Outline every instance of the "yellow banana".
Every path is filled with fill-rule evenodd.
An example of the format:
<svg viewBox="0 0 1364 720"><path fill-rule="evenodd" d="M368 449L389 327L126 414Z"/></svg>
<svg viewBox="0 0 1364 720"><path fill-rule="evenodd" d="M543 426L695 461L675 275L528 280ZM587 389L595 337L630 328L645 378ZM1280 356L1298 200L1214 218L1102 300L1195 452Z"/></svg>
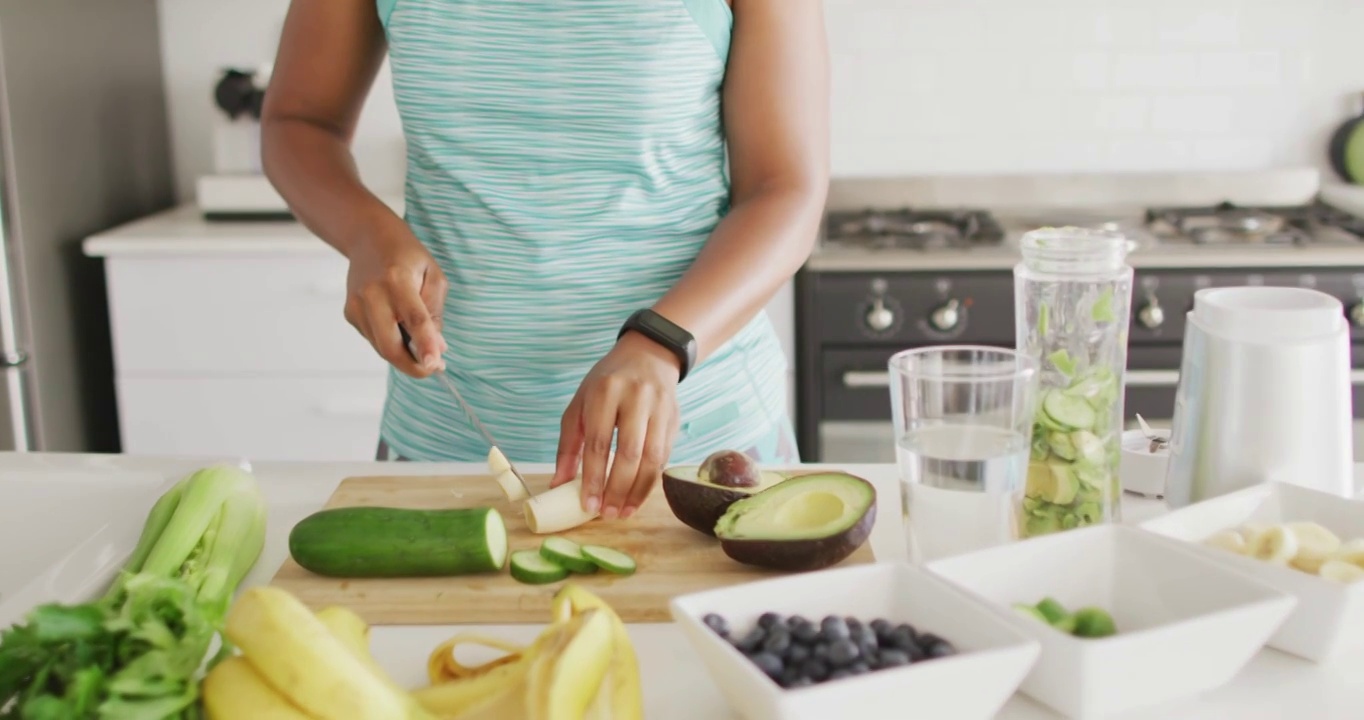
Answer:
<svg viewBox="0 0 1364 720"><path fill-rule="evenodd" d="M610 620L612 629L612 662L607 682L607 691L611 696L610 704L612 720L643 720L642 688L636 654L624 624L607 602L579 585L567 583L554 595L552 613L556 622L563 622L565 618L590 610L597 610L605 614Z"/></svg>
<svg viewBox="0 0 1364 720"><path fill-rule="evenodd" d="M233 656L219 663L206 675L201 685L203 704L208 720L310 720L309 716L266 683L243 656Z"/></svg>
<svg viewBox="0 0 1364 720"><path fill-rule="evenodd" d="M333 634L324 623L296 598L284 590L267 585L246 589L233 605L227 617L225 633L267 683L318 720L365 718L369 720L410 720L415 717L430 717L407 694L399 691L376 668L353 652L350 645Z"/></svg>
<svg viewBox="0 0 1364 720"><path fill-rule="evenodd" d="M327 628L334 635L353 651L363 658L371 658L369 642L369 626L360 616L344 606L330 606L318 610L316 614L318 618Z"/></svg>

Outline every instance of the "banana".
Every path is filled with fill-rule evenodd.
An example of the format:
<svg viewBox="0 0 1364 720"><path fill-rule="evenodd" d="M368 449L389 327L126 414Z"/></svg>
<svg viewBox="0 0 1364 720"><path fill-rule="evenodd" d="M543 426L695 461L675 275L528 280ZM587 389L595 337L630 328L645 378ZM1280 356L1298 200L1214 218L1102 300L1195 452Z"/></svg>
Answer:
<svg viewBox="0 0 1364 720"><path fill-rule="evenodd" d="M329 606L317 611L316 615L329 631L339 639L350 649L361 657L370 657L369 638L369 627L361 617L346 607L340 606Z"/></svg>
<svg viewBox="0 0 1364 720"><path fill-rule="evenodd" d="M1269 526L1257 523L1245 523L1236 530L1241 535L1248 547L1254 541L1256 537L1269 529Z"/></svg>
<svg viewBox="0 0 1364 720"><path fill-rule="evenodd" d="M1364 569L1357 565L1339 560L1329 560L1322 564L1318 572L1322 578L1348 584L1364 580Z"/></svg>
<svg viewBox="0 0 1364 720"><path fill-rule="evenodd" d="M1342 543L1331 555L1331 559L1346 562L1364 567L1364 538L1358 538Z"/></svg>
<svg viewBox="0 0 1364 720"><path fill-rule="evenodd" d="M1312 522L1294 522L1287 525L1298 542L1297 552L1290 562L1293 567L1309 573L1316 573L1323 563L1340 547L1341 541L1333 532L1318 523Z"/></svg>
<svg viewBox="0 0 1364 720"><path fill-rule="evenodd" d="M1246 554L1247 548L1247 544L1245 539L1242 534L1234 530L1225 530L1214 534L1204 541L1206 545L1223 549L1238 554Z"/></svg>
<svg viewBox="0 0 1364 720"><path fill-rule="evenodd" d="M642 690L636 653L624 624L609 605L599 597L579 585L567 583L553 597L552 612L559 623L575 614L594 609L603 612L611 620L612 630L613 659L606 687L610 697L610 719L615 720L643 720L643 705Z"/></svg>
<svg viewBox="0 0 1364 720"><path fill-rule="evenodd" d="M317 720L340 720L360 717L372 720L406 720L431 717L407 695L396 690L389 680L375 671L375 666L358 656L347 643L332 633L325 624L295 597L282 589L268 586L248 588L233 605L226 620L225 634L267 683Z"/></svg>
<svg viewBox="0 0 1364 720"><path fill-rule="evenodd" d="M614 641L611 617L600 609L590 609L573 616L567 623L554 626L558 631L544 652L535 659L528 675L527 703L529 707L529 720L582 720L596 699L611 665Z"/></svg>
<svg viewBox="0 0 1364 720"><path fill-rule="evenodd" d="M1297 555L1298 547L1298 541L1292 529L1286 526L1275 526L1255 535L1254 539L1249 543L1248 554L1257 559L1276 564L1286 564Z"/></svg>
<svg viewBox="0 0 1364 720"><path fill-rule="evenodd" d="M201 684L202 699L207 720L310 720L309 716L290 702L265 682L243 656L233 656L219 663L206 675Z"/></svg>
<svg viewBox="0 0 1364 720"><path fill-rule="evenodd" d="M414 698L427 711L441 718L458 717L503 692L510 686L523 683L531 661L523 657L516 662L496 668L484 674L464 679L445 681L412 691Z"/></svg>

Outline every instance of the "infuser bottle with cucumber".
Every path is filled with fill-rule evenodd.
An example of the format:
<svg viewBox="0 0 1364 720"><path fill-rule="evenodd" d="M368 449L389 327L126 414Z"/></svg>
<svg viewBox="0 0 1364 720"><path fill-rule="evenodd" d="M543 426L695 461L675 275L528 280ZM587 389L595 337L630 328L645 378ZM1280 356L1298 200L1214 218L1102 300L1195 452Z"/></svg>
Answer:
<svg viewBox="0 0 1364 720"><path fill-rule="evenodd" d="M1019 506L1019 536L1027 538L1119 519L1120 487L1117 474L1123 425L1123 381L1125 372L1133 270L1125 259L1133 244L1120 233L1088 228L1045 228L1026 233L1020 241L1022 260L1014 269L1017 350L1038 360L1040 372L1027 473Z"/></svg>

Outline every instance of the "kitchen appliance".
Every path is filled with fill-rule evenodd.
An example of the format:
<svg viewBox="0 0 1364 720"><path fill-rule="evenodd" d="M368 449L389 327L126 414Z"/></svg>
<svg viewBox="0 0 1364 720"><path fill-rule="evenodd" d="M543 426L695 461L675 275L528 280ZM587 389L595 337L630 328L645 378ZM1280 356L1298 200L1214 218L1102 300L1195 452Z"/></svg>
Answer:
<svg viewBox="0 0 1364 720"><path fill-rule="evenodd" d="M287 205L264 174L261 157L260 118L272 66L264 65L257 68L225 68L215 86L213 95L216 108L213 130L213 173L197 178L196 201L205 219L230 221L253 220L292 220L293 216Z"/></svg>
<svg viewBox="0 0 1364 720"><path fill-rule="evenodd" d="M895 441L887 398L889 357L904 349L941 344L1015 345L1013 268L1019 259L1022 234L1040 227L1069 225L1117 230L1137 244L1127 258L1134 271L1123 406L1126 418L1141 414L1157 427L1170 427L1181 364L1186 314L1200 288L1255 285L1312 288L1338 299L1349 324L1356 444L1364 445L1364 218L1320 201L1320 173L1313 169L1288 168L1265 172L1026 176L975 176L837 179L831 183L824 227L815 252L796 277L796 380L798 439L803 460L825 462L895 462Z"/></svg>
<svg viewBox="0 0 1364 720"><path fill-rule="evenodd" d="M1364 185L1364 93L1357 100L1357 108L1355 116L1345 121L1333 132L1328 145L1328 159L1333 170L1341 179L1349 183Z"/></svg>
<svg viewBox="0 0 1364 720"><path fill-rule="evenodd" d="M118 451L118 433L104 281L98 260L84 258L78 249L81 238L171 205L174 200L156 4L138 0L108 0L100 2L0 3L0 252L0 451Z"/></svg>
<svg viewBox="0 0 1364 720"><path fill-rule="evenodd" d="M604 599L625 622L669 622L671 600L680 595L772 578L772 571L738 564L722 552L714 540L678 521L662 491L653 491L628 523L593 522L573 529L568 535L577 543L607 546L629 554L637 563L637 570L627 578L602 571L594 576L576 575L573 579ZM352 608L371 624L430 625L478 623L529 623L541 625L549 619L553 592L535 592L505 572L469 577L389 578L352 579L320 576L306 570L287 557L269 583L289 591L313 609L338 604ZM454 507L508 507L503 492L491 476L408 476L345 478L326 503L326 508L382 505L418 509L446 509ZM519 512L503 512L510 550L537 548L546 536L531 533ZM835 567L869 564L876 560L869 543L865 543ZM527 479L533 489L544 492L552 476L531 474Z"/></svg>
<svg viewBox="0 0 1364 720"><path fill-rule="evenodd" d="M1353 497L1353 455L1351 446L1350 351L1349 329L1338 298L1307 288L1235 287L1198 290L1186 322L1181 374L1175 401L1166 497L1175 508L1269 481L1296 484L1345 497Z"/></svg>

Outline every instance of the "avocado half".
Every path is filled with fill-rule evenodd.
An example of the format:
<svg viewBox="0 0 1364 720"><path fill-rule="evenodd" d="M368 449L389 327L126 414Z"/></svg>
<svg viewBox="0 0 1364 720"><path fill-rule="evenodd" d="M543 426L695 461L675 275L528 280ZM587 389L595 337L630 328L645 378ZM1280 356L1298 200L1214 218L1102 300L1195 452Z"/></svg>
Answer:
<svg viewBox="0 0 1364 720"><path fill-rule="evenodd" d="M673 514L684 524L709 536L715 536L715 524L732 503L774 486L786 480L786 475L777 472L759 469L753 460L736 451L721 451L711 455L701 465L672 467L664 470L662 484L665 497Z"/></svg>
<svg viewBox="0 0 1364 720"><path fill-rule="evenodd" d="M841 562L865 543L875 522L876 512L876 495L874 487L864 479L840 471L794 476L773 487L732 503L716 523L715 532L726 555L740 563L784 571L804 571L821 569Z"/></svg>

